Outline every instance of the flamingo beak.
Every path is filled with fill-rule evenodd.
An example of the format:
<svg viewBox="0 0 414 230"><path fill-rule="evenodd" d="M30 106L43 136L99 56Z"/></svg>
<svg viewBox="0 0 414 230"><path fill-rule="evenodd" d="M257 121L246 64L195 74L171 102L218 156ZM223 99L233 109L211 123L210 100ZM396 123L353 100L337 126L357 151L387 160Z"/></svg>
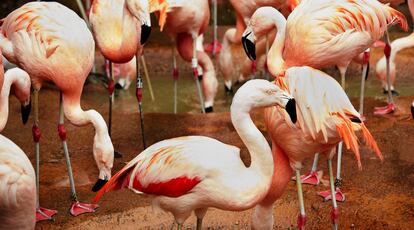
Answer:
<svg viewBox="0 0 414 230"><path fill-rule="evenodd" d="M27 105L23 104L21 106L21 116L23 124L25 125L27 122L31 112L31 101L29 101L29 103Z"/></svg>
<svg viewBox="0 0 414 230"><path fill-rule="evenodd" d="M148 40L150 36L151 32L151 26L149 25L143 24L141 27L141 37L140 41L141 45L144 45Z"/></svg>
<svg viewBox="0 0 414 230"><path fill-rule="evenodd" d="M414 120L414 102L411 107L411 113Z"/></svg>
<svg viewBox="0 0 414 230"><path fill-rule="evenodd" d="M296 123L297 121L297 120L296 103L294 98L290 98L292 99L289 99L285 107L285 109L289 115L290 118L293 123Z"/></svg>
<svg viewBox="0 0 414 230"><path fill-rule="evenodd" d="M253 39L254 37L252 29L249 27L247 27L247 28L243 34L242 39L242 41L243 47L249 59L253 61L256 60L256 49L255 44Z"/></svg>
<svg viewBox="0 0 414 230"><path fill-rule="evenodd" d="M94 186L92 187L92 191L94 192L98 192L108 181L109 180L98 179Z"/></svg>

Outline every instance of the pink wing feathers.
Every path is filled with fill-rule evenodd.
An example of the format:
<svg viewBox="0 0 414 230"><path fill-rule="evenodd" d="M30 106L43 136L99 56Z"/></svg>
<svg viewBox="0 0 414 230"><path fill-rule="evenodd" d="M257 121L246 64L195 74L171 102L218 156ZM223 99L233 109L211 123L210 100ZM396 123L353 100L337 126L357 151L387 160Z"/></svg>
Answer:
<svg viewBox="0 0 414 230"><path fill-rule="evenodd" d="M293 67L286 70L285 77L277 82L281 86L280 81L283 81L282 87L290 89L290 92L297 102L298 112L298 123L304 134L309 135L315 140L322 134L325 143L327 143L329 138L339 135L346 145L348 149L351 149L355 154L359 166L361 166L358 139L354 131L362 130L364 139L367 146L374 150L380 159L382 159L381 153L374 139L360 119L360 115L354 108L347 96L339 84L332 78L321 71L307 67ZM272 124L272 118L267 121Z"/></svg>

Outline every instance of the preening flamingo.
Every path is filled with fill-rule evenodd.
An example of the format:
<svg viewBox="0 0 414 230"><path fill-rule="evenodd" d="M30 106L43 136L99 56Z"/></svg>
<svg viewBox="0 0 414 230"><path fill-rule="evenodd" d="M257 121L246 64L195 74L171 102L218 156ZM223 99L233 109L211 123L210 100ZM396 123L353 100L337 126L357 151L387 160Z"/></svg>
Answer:
<svg viewBox="0 0 414 230"><path fill-rule="evenodd" d="M9 96L12 91L21 104L21 113L23 124L27 123L30 114L31 108L30 98L31 88L31 80L28 74L24 71L18 68L14 68L6 71L4 75L4 83L0 93L0 132L4 129L8 119L9 107ZM3 69L2 65L0 63L0 68Z"/></svg>
<svg viewBox="0 0 414 230"><path fill-rule="evenodd" d="M332 158L335 153L335 146L343 139L348 148L353 150L360 166L358 143L355 131L362 129L367 145L373 149L382 160L382 156L375 141L361 120L360 115L353 107L342 88L334 79L320 71L307 67L289 67L285 65L282 55L285 41L286 21L282 14L270 7L262 7L255 12L242 38L247 55L254 59L254 42L260 38L261 22L273 23L277 28L277 34L272 46L269 51L268 61L269 67L273 65L273 72L279 73L276 83L301 99L297 104L299 113L298 122L295 126L287 123L277 108L270 108L265 110L265 121L275 147L275 154L280 151L288 156L291 166L296 172L300 209L298 221L299 228L303 230L305 223L305 214L300 179L301 162L306 158L312 156L316 151L328 156L330 174L331 194L335 194L332 171ZM257 222L254 217L266 215L265 219L271 219L272 204L280 194L279 186L286 187L287 178L283 179L278 179L279 183L274 183L272 188L276 188L276 195L270 191L269 195L257 209L253 215L253 224ZM333 210L332 221L337 228L338 214L336 199L332 199ZM275 65L284 70L274 68ZM288 171L283 175L290 175Z"/></svg>
<svg viewBox="0 0 414 230"><path fill-rule="evenodd" d="M62 142L69 174L69 178L73 202L70 210L72 215L78 215L87 212L94 212L98 205L80 203L77 199L66 140L66 133L63 122L63 114L73 124L77 126L93 125L95 129L93 152L94 157L99 170L99 182L108 180L111 176L111 169L113 165L113 146L104 120L100 114L94 110L83 111L80 105L80 99L85 81L93 65L95 45L92 35L84 21L75 13L66 7L56 2L30 2L10 13L2 22L0 30L0 47L5 57L10 61L16 64L29 74L34 92L34 116L33 135L35 143L36 161L37 188L39 189L39 143L41 135L38 119L39 115L38 110L39 94L43 81L52 81L61 91L58 132ZM37 220L50 219L55 211L44 209L37 206Z"/></svg>
<svg viewBox="0 0 414 230"><path fill-rule="evenodd" d="M12 229L31 230L35 228L36 220L34 213L36 212L36 182L35 173L30 161L22 150L15 144L7 138L0 134L0 229Z"/></svg>
<svg viewBox="0 0 414 230"><path fill-rule="evenodd" d="M273 45L279 47L268 54L268 69L272 75L278 76L291 66L310 66L316 68L320 68L333 65L337 65L341 71L341 75L344 76L346 68L350 61L368 48L381 38L390 24L399 23L403 29L407 29L407 23L403 14L388 6L373 0L341 1L324 0L312 1L307 0L301 2L291 14L287 20L276 10L269 7L257 14L257 19L252 18L250 22L255 28L255 32L251 34L252 30L249 26L245 34L249 35L244 38L244 47L249 57L256 59L255 46L250 39L260 38L275 28L275 20L284 23L285 39ZM319 179L317 174L313 169L309 174L302 177L316 183ZM369 55L365 54L364 69L366 72ZM342 144L339 145L338 152L339 163L342 153ZM340 185L340 174L338 174L338 185ZM344 195L337 189L339 196ZM364 72L361 79L365 80ZM318 159L316 155L314 166ZM361 103L363 97L361 93ZM340 168L338 163L338 173ZM324 196L327 200L329 197Z"/></svg>
<svg viewBox="0 0 414 230"><path fill-rule="evenodd" d="M150 146L131 161L108 182L97 195L93 201L99 201L106 192L127 188L137 193L144 193L154 195L153 204L164 210L172 212L180 230L183 223L194 211L197 218L197 229L201 229L202 220L208 208L213 207L225 210L238 211L249 209L259 202L267 194L273 174L273 162L270 148L267 141L251 120L249 113L252 108L278 105L286 109L286 119L296 121L295 100L277 86L265 80L253 80L248 82L239 89L234 97L231 107L231 120L237 132L251 154L251 167L246 167L240 158L240 149L234 146L228 145L211 138L202 136L185 136L162 141Z"/></svg>
<svg viewBox="0 0 414 230"><path fill-rule="evenodd" d="M288 15L299 2L298 0L270 0L272 1L264 0L229 0L234 9L236 14L236 28L231 28L226 31L223 37L222 46L222 50L219 56L219 65L221 72L222 70L225 86L225 92L232 93L232 79L235 71L231 49L231 44L240 44L243 31L246 29L246 25L257 8L265 6L270 6L279 9ZM248 74L254 70L256 65L247 59L243 63L243 68L246 69L242 71L239 81L245 79ZM263 41L260 46L261 48L257 50L257 55L259 56L265 52L265 44Z"/></svg>

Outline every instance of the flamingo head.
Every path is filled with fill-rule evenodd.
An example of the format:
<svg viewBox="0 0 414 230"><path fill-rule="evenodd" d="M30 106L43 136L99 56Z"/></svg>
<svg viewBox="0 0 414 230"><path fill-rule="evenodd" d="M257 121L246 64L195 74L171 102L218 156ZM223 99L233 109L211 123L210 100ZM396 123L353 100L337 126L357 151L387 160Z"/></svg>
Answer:
<svg viewBox="0 0 414 230"><path fill-rule="evenodd" d="M252 16L242 36L242 43L245 51L248 57L252 60L256 60L255 43L262 38L267 34L273 29L275 28L275 23L269 15L272 15L277 10L271 7L259 7Z"/></svg>
<svg viewBox="0 0 414 230"><path fill-rule="evenodd" d="M109 135L106 132L105 135L101 135L97 134L94 138L94 142L93 151L96 164L99 170L99 177L92 189L93 193L99 191L108 181L111 177L111 170L113 166L114 156L114 149Z"/></svg>
<svg viewBox="0 0 414 230"><path fill-rule="evenodd" d="M246 111L249 111L253 108L260 107L279 106L285 109L293 123L296 123L297 120L296 105L295 99L287 92L283 90L275 84L266 80L260 79L255 79L246 82L243 86L239 88L234 97L231 107L233 109L236 107L242 108Z"/></svg>
<svg viewBox="0 0 414 230"><path fill-rule="evenodd" d="M148 0L126 0L127 5L126 3L128 9L141 24L141 36L140 41L141 45L145 44L147 41L150 35L151 31L151 27L150 10Z"/></svg>
<svg viewBox="0 0 414 230"><path fill-rule="evenodd" d="M17 80L12 84L11 89L12 92L20 102L21 104L21 112L22 120L23 124L26 124L28 120L31 110L31 102L30 98L31 90L31 80L27 72L19 68L15 67L15 68L10 69L3 75L5 75L5 79L8 79L13 78Z"/></svg>

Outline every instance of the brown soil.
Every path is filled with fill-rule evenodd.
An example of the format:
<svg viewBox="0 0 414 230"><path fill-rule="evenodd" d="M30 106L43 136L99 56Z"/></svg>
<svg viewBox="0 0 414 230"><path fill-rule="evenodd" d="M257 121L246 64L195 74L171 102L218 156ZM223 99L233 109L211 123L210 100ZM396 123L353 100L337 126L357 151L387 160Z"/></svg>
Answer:
<svg viewBox="0 0 414 230"><path fill-rule="evenodd" d="M366 98L367 125L377 140L385 158L382 164L372 152L362 147L362 156L363 170L359 171L354 158L349 151L345 152L342 165L344 182L343 190L346 194L347 201L340 204L340 229L413 229L414 221L414 122L409 115L409 107L414 96L403 96L396 99L398 110L393 114L382 117L372 116L373 107L383 104L384 96ZM40 127L42 131L41 152L40 198L42 206L59 210L54 222L43 222L38 224L36 229L108 229L112 228L125 229L169 229L173 227L173 218L170 214L152 212L149 197L135 194L126 190L108 194L102 200L100 209L96 213L73 217L69 215L70 192L63 153L57 133L56 125L58 118L58 93L54 87L45 86L40 95ZM242 147L243 157L248 162L247 152L231 124L228 112L204 115L200 114L177 114L145 113L145 122L147 143L151 144L167 138L193 134L210 136L226 143ZM79 200L86 202L90 201L94 195L90 190L99 175L92 156L93 126L79 128L67 124L68 140ZM117 171L142 150L139 122L136 105L120 101L114 106L113 135L113 142L116 149L124 154L123 158L115 160L113 172ZM308 216L307 229L330 229L330 203L322 201L315 193L329 188L325 183L318 186L304 186L304 193L306 209ZM23 126L19 119L20 104L15 99L11 100L10 119L3 134L12 140L23 149L34 163L34 151L31 134L31 125ZM274 205L275 229L295 229L298 207L295 183L291 182L282 198ZM227 212L216 210L210 210L205 218L204 227L211 229L250 229L250 211L240 212ZM107 100L97 99L106 97L106 90L99 85L87 84L82 102L83 109L94 108L107 118ZM159 71L169 74L169 64L164 64L162 69L151 67L160 66L160 62L169 63L170 48L152 46L145 52L149 54L148 60L151 71ZM408 83L414 81L411 74L414 70L413 65L406 65L401 74ZM261 111L255 111L254 118L260 129L266 132ZM185 227L194 228L195 218L193 217L185 223ZM350 73L359 76L359 67L354 66ZM311 159L305 162L306 167L304 173L310 167ZM321 169L326 172L325 164L320 164ZM358 106L356 97L351 99ZM408 63L408 58L404 58L403 62ZM161 57L156 59L154 52ZM378 59L378 53L373 59Z"/></svg>

